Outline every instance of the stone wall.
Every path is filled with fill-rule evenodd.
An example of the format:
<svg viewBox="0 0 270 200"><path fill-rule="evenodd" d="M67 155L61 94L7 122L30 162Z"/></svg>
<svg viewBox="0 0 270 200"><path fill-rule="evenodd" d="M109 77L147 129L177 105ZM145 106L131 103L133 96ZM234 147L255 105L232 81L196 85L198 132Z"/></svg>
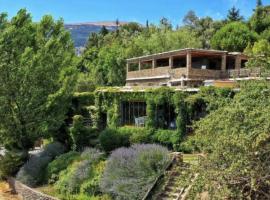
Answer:
<svg viewBox="0 0 270 200"><path fill-rule="evenodd" d="M59 200L59 199L49 196L38 191L25 185L18 181L13 178L9 178L8 182L11 187L13 191L13 192L17 193L19 197L21 197L22 200Z"/></svg>

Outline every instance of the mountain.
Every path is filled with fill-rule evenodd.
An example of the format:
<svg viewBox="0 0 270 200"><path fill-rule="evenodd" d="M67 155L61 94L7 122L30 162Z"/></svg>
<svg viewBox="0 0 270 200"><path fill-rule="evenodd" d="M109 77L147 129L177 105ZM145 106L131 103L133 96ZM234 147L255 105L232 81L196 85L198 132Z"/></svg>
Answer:
<svg viewBox="0 0 270 200"><path fill-rule="evenodd" d="M110 31L116 30L117 26L115 22L107 21L103 21L105 22L93 22L81 23L65 24L65 28L71 32L71 35L74 41L74 44L76 48L84 47L87 41L90 34L90 33L94 32L98 32L101 30L102 26L104 26ZM120 22L119 25L123 25L127 23L125 22Z"/></svg>

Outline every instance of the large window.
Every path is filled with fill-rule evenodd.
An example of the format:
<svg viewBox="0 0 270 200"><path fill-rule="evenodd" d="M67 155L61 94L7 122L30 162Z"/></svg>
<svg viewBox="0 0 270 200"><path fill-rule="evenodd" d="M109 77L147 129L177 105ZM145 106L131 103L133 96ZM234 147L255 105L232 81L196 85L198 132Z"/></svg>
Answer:
<svg viewBox="0 0 270 200"><path fill-rule="evenodd" d="M186 66L186 57L174 57L173 60L173 68L185 68Z"/></svg>
<svg viewBox="0 0 270 200"><path fill-rule="evenodd" d="M217 57L211 57L205 56L203 57L192 57L192 68L201 69L220 70L221 70L221 58Z"/></svg>
<svg viewBox="0 0 270 200"><path fill-rule="evenodd" d="M231 70L235 69L235 58L233 57L227 56L226 64L226 68L227 70Z"/></svg>
<svg viewBox="0 0 270 200"><path fill-rule="evenodd" d="M168 67L169 65L169 58L165 58L163 59L157 59L156 62L156 67Z"/></svg>
<svg viewBox="0 0 270 200"><path fill-rule="evenodd" d="M146 103L144 102L137 102L133 101L135 102L122 102L121 109L121 117L122 125L136 125L137 122L138 124L137 125L143 126L146 118Z"/></svg>
<svg viewBox="0 0 270 200"><path fill-rule="evenodd" d="M152 67L152 61L145 61L141 63L141 70L146 69L151 69Z"/></svg>
<svg viewBox="0 0 270 200"><path fill-rule="evenodd" d="M128 71L138 71L139 69L139 64L137 63L131 63L130 62Z"/></svg>

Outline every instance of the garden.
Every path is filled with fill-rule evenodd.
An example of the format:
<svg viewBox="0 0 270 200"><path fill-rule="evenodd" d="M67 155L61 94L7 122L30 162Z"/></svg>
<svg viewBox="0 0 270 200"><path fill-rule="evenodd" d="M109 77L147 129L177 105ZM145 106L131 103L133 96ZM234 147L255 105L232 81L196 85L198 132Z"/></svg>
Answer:
<svg viewBox="0 0 270 200"><path fill-rule="evenodd" d="M270 162L269 132L270 88L269 80L262 76L259 80L240 81L238 89L202 87L197 92L179 91L172 87L127 91L122 91L119 86L124 84L125 76L125 58L187 47L214 48L231 51L246 51L250 58L247 67L261 67L266 71L270 70L269 17L269 6L264 6L259 2L252 16L248 21L244 21L235 10L225 21L214 21L210 18L199 18L192 12L186 16L186 25L174 30L168 20L162 19L161 24L143 27L133 22L111 32L104 31L90 36L86 49L81 57L76 55L70 34L65 28L63 20L55 20L49 15L44 16L39 22L33 22L31 15L24 9L20 10L15 17L8 18L6 13L0 13L0 176L1 180L6 181L13 177L18 181L36 190L64 200L131 200L142 199L171 161L170 152L201 153L205 156L199 160L186 156L185 160L191 164L182 171L181 166L175 183L187 186L192 182L188 199L196 199L204 193L211 199L270 199Z"/></svg>

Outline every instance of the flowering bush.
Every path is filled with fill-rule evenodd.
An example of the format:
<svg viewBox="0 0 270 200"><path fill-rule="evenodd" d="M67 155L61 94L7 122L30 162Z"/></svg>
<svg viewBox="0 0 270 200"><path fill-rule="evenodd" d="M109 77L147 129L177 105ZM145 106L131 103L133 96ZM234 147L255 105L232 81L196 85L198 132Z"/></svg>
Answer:
<svg viewBox="0 0 270 200"><path fill-rule="evenodd" d="M101 187L104 192L109 193L118 198L121 199L131 200L142 199L142 198L156 178L162 173L169 162L169 153L167 149L159 145L153 144L143 144L139 145L134 145L129 148L121 148L113 151L108 161L106 166L105 171L101 180Z"/></svg>

